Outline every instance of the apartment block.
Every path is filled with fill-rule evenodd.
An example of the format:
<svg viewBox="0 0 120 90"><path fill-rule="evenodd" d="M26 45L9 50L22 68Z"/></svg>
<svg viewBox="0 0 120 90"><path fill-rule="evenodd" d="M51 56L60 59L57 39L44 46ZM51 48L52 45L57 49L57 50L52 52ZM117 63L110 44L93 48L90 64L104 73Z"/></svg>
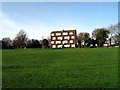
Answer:
<svg viewBox="0 0 120 90"><path fill-rule="evenodd" d="M77 35L76 30L64 30L60 31L52 31L50 35L51 39L50 47L53 48L75 48L77 43L76 35L76 33Z"/></svg>

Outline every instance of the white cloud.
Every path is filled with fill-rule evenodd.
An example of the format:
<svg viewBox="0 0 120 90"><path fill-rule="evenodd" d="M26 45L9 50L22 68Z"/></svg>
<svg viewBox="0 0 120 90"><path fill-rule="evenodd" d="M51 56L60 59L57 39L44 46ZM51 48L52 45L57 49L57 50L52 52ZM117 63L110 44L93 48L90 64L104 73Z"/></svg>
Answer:
<svg viewBox="0 0 120 90"><path fill-rule="evenodd" d="M19 26L12 20L10 19L8 15L2 13L2 16L0 16L0 23L1 27L0 25L1 34L3 35L0 35L0 39L2 39L4 37L9 37L13 38L14 36L13 35L17 32L15 31L19 30Z"/></svg>
<svg viewBox="0 0 120 90"><path fill-rule="evenodd" d="M50 35L50 29L44 25L42 24L33 24L31 25L21 25L25 28L24 29L27 33L29 39L34 39L32 38L36 39L41 40L43 35L45 39L46 38Z"/></svg>
<svg viewBox="0 0 120 90"><path fill-rule="evenodd" d="M25 31L27 34L29 39L36 39L41 40L43 36L45 38L46 38L50 36L50 32L53 31L60 30L65 29L63 30L76 29L77 31L77 33L79 33L83 31L84 32L90 32L88 28L85 28L85 27L84 23L82 23L78 25L77 26L77 21L76 24L73 24L73 22L66 22L59 25L58 24L54 24L50 23L49 25L47 24L35 21L33 23L32 21L28 23L27 21L27 23L23 22L21 23L12 19L11 18L10 16L4 13L4 15L3 13L1 18L0 16L0 30L2 30L2 34L1 32L2 35L0 35L0 39L1 39L5 37L11 37L9 38L14 39L16 35L21 29L25 30ZM68 24L65 24L66 23Z"/></svg>
<svg viewBox="0 0 120 90"><path fill-rule="evenodd" d="M45 39L46 38L49 36L50 32L50 28L47 27L41 23L34 23L36 22L31 23L27 24L29 23L25 24L27 23L21 23L17 21L17 22L12 19L7 15L5 13L1 15L3 16L1 17L0 18L0 29L2 33L1 32L0 39L1 39L5 37L11 37L9 38L14 39L16 35L21 29L25 30L26 34L27 32L28 38L33 39L38 39L38 40L42 39L42 37L43 35Z"/></svg>

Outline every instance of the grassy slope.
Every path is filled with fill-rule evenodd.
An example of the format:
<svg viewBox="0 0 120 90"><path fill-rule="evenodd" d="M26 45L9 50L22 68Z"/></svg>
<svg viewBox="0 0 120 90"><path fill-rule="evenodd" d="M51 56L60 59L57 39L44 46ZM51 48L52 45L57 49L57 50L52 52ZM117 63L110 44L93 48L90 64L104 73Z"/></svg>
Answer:
<svg viewBox="0 0 120 90"><path fill-rule="evenodd" d="M118 59L117 61L118 55L117 48L106 48L84 49L80 49L76 48L78 49L36 49L16 50L3 50L3 88L9 87L9 88L13 87L13 88L17 87L22 88L38 88L43 87L48 88L53 87L57 87L84 88L101 88L103 87L108 88L112 88L117 87L118 73Z"/></svg>

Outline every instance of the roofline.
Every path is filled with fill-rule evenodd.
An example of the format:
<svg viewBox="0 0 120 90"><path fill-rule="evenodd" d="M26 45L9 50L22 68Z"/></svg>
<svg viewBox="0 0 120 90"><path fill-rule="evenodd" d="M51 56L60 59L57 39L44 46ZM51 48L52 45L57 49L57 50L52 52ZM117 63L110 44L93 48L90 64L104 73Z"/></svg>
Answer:
<svg viewBox="0 0 120 90"><path fill-rule="evenodd" d="M63 32L61 31L53 31L50 33L57 32Z"/></svg>
<svg viewBox="0 0 120 90"><path fill-rule="evenodd" d="M66 31L64 32L69 31L76 31L76 29L71 30L73 29L69 30L65 30L57 31L53 31L50 33L57 32L61 32Z"/></svg>

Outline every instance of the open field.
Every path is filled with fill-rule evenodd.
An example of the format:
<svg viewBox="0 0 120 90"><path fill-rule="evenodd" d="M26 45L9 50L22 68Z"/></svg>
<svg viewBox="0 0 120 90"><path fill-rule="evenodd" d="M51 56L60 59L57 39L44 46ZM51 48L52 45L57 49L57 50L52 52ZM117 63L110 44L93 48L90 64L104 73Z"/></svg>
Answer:
<svg viewBox="0 0 120 90"><path fill-rule="evenodd" d="M3 50L2 53L3 58L2 62L3 68L3 74L2 72L3 78L2 76L3 81L2 82L3 88L53 88L115 88L117 87L118 79L118 48L90 48L82 49L77 48L73 49L29 49L17 50L19 49L13 50Z"/></svg>

